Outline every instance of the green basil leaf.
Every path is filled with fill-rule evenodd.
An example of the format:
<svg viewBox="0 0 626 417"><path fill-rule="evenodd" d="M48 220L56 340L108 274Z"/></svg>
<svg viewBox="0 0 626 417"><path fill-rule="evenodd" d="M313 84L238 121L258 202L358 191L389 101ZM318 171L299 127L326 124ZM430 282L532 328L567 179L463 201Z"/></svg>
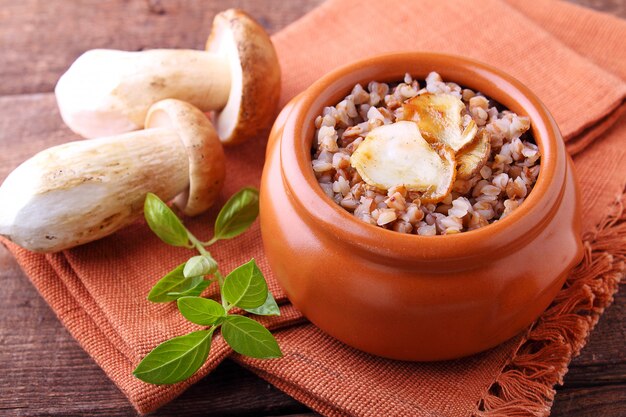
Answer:
<svg viewBox="0 0 626 417"><path fill-rule="evenodd" d="M178 299L177 304L180 313L188 320L193 323L206 326L216 324L218 320L226 315L226 312L221 304L211 299L199 297L183 297Z"/></svg>
<svg viewBox="0 0 626 417"><path fill-rule="evenodd" d="M222 334L224 338L234 351L243 355L261 359L268 358L277 358L283 355L275 339L269 331L259 323L245 316L232 315L227 316L221 328Z"/></svg>
<svg viewBox="0 0 626 417"><path fill-rule="evenodd" d="M181 296L175 294L185 293L190 290L197 288L204 281L203 277L193 277L187 278L183 276L183 271L185 264L181 264L157 282L151 290L147 298L153 302L167 302L175 300Z"/></svg>
<svg viewBox="0 0 626 417"><path fill-rule="evenodd" d="M171 339L161 344L151 351L139 364L133 372L134 375L142 381L154 384L172 384L186 379L193 375L203 364L206 360L209 354L213 330L201 330Z"/></svg>
<svg viewBox="0 0 626 417"><path fill-rule="evenodd" d="M265 300L264 304L259 307L250 309L243 309L248 312L256 315L271 316L280 316L280 310L273 296L270 291L268 291L266 300Z"/></svg>
<svg viewBox="0 0 626 417"><path fill-rule="evenodd" d="M260 270L253 259L247 263L240 266L231 272L225 279L222 289L222 293L225 299L231 304L244 309L251 308L255 308L263 305L266 300L268 291L266 282Z"/></svg>
<svg viewBox="0 0 626 417"><path fill-rule="evenodd" d="M217 263L212 257L205 255L199 255L191 258L187 261L184 268L183 273L185 277L189 277L202 276L212 274L217 270Z"/></svg>
<svg viewBox="0 0 626 417"><path fill-rule="evenodd" d="M201 280L196 286L189 289L185 291L179 292L168 292L167 295L176 299L187 296L198 296L208 287L209 287L212 282L211 280L205 280L201 277L191 277L192 283L197 280Z"/></svg>
<svg viewBox="0 0 626 417"><path fill-rule="evenodd" d="M215 234L214 239L230 239L242 233L250 227L257 217L259 212L259 191L253 188L248 187L242 189L231 197L223 207L219 213L215 223Z"/></svg>
<svg viewBox="0 0 626 417"><path fill-rule="evenodd" d="M163 241L168 244L175 246L187 246L189 242L187 231L180 220L167 205L154 194L148 193L145 200L144 207L144 216L151 230Z"/></svg>

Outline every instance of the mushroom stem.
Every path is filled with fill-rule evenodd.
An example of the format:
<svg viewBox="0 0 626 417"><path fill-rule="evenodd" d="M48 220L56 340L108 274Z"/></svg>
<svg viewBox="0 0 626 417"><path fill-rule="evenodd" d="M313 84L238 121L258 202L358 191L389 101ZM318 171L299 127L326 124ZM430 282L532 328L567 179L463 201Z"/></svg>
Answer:
<svg viewBox="0 0 626 417"><path fill-rule="evenodd" d="M174 50L160 49L135 52L97 49L88 51L79 57L58 81L55 92L62 118L73 131L88 138L110 135L142 128L149 107L157 101L168 98L174 98L188 102L205 112L222 109L227 104L231 87L231 72L227 58L218 54L195 50Z"/></svg>

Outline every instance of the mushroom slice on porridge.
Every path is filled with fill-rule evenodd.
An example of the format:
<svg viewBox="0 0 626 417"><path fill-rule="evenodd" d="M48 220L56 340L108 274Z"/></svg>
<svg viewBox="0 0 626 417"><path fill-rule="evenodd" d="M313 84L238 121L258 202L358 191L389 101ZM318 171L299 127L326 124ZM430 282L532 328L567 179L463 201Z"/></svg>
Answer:
<svg viewBox="0 0 626 417"><path fill-rule="evenodd" d="M410 121L401 121L394 123L377 127L368 134L350 158L350 162L365 182L371 186L385 190L400 186L404 186L407 190L421 193L421 201L426 202L438 202L445 198L450 191L454 182L456 161L453 153L446 145L439 143L429 143L421 135L417 123Z"/></svg>
<svg viewBox="0 0 626 417"><path fill-rule="evenodd" d="M457 179L469 179L481 170L489 158L491 149L490 144L490 138L486 131L482 130L477 136L477 137L470 145L463 149L456 155L457 163Z"/></svg>
<svg viewBox="0 0 626 417"><path fill-rule="evenodd" d="M420 131L425 139L431 142L440 142L449 146L453 151L457 152L472 142L478 130L477 126L473 119L467 117L467 124L463 127L463 112L466 108L463 102L454 95L445 93L441 94L423 93L412 98L403 104L403 118L407 120L413 120L417 122Z"/></svg>

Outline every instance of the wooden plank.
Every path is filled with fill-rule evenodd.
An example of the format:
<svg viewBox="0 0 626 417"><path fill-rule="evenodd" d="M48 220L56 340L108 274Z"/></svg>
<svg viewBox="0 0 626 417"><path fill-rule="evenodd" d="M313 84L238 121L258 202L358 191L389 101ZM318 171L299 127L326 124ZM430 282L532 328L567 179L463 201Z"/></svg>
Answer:
<svg viewBox="0 0 626 417"><path fill-rule="evenodd" d="M553 417L621 417L626 416L626 384L619 384L600 387L566 389L559 391L551 415Z"/></svg>
<svg viewBox="0 0 626 417"><path fill-rule="evenodd" d="M3 58L0 62L0 95L52 91L57 79L78 56L87 49L106 48L129 50L178 47L202 49L209 31L214 14L228 7L239 7L248 11L273 33L319 4L323 0L267 0L263 2L252 0L191 1L179 0L154 0L140 1L110 0L106 1L88 0L67 2L63 1L29 0L14 1L4 0L0 7L0 54ZM622 0L574 0L575 3L606 11L626 18L626 6Z"/></svg>
<svg viewBox="0 0 626 417"><path fill-rule="evenodd" d="M614 15L622 18L626 18L626 3L622 0L567 0L572 3L575 3L581 6L591 8L596 10Z"/></svg>
<svg viewBox="0 0 626 417"><path fill-rule="evenodd" d="M586 387L620 383L626 383L626 281L620 285L620 291L616 294L614 303L606 310L598 324L592 333L590 339L578 358L574 360L568 373L565 377L565 387L571 388L576 387Z"/></svg>
<svg viewBox="0 0 626 417"><path fill-rule="evenodd" d="M0 4L0 87L0 95L45 92L52 91L58 78L80 54L89 49L104 48L127 50L136 50L160 48L178 48L203 49L212 24L213 16L219 11L232 7L242 8L251 14L272 34L322 2L322 0L268 0L261 2L253 0L222 0L218 1L156 0L141 1L113 0L104 1L94 0L69 1L27 0L14 1L4 0Z"/></svg>
<svg viewBox="0 0 626 417"><path fill-rule="evenodd" d="M52 93L35 94L8 96L0 96L0 144L2 151L0 155L0 181L4 180L6 176L22 162L42 150L52 146L71 141L82 139L64 125L60 117L53 92Z"/></svg>

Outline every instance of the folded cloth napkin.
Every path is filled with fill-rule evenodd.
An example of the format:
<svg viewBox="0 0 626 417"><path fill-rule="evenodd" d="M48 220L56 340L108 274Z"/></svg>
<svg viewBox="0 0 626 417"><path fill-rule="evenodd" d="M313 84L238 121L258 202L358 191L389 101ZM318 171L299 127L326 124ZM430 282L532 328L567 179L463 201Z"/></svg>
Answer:
<svg viewBox="0 0 626 417"><path fill-rule="evenodd" d="M149 303L144 297L156 280L189 256L187 250L167 248L140 221L108 238L61 253L45 255L31 253L3 241L66 327L140 412L149 412L171 400L229 356L317 411L329 415L413 415L417 416L520 415L546 415L554 396L553 386L560 382L572 357L581 349L589 332L611 300L623 272L626 253L626 214L624 209L626 117L622 117L626 95L626 22L558 1L478 0L470 2L426 0L361 2L357 0L331 0L274 36L284 75L281 105L334 67L375 54L405 50L426 50L469 56L501 68L527 84L540 97L554 115L575 160L582 190L586 257L573 273L551 307L524 333L487 352L459 360L433 363L411 363L381 359L352 349L318 331L291 306L272 275L263 252L258 225L239 238L218 243L212 253L226 271L254 257L269 280L270 288L282 305L282 316L263 322L275 330L285 358L261 362L233 354L217 334L208 363L189 381L168 386L145 385L130 374L142 357L162 341L198 328L182 319L175 306ZM263 163L265 140L259 140L227 151L229 172L221 203L243 185L257 185ZM217 209L185 223L201 238L209 237L210 227Z"/></svg>

